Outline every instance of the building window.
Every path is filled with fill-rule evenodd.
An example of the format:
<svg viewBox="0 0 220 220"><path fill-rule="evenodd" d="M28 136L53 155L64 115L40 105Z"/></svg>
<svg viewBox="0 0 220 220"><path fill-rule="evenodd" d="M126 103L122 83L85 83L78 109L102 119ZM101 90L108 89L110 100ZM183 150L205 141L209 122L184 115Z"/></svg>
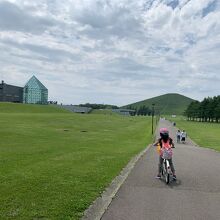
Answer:
<svg viewBox="0 0 220 220"><path fill-rule="evenodd" d="M24 88L24 92L23 97L24 103L37 104L47 104L48 102L48 90L34 75L27 83Z"/></svg>

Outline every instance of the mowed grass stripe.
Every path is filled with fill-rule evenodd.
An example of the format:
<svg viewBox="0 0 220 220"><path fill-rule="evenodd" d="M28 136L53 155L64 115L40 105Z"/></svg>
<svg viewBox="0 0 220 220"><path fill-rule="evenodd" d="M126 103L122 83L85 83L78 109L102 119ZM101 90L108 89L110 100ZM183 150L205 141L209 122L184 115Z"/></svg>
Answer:
<svg viewBox="0 0 220 220"><path fill-rule="evenodd" d="M0 133L1 137L0 148L0 219L80 219L84 211L96 197L97 197L128 162L131 158L143 149L151 140L150 118L143 117L123 117L115 115L81 115L69 113L24 113L0 113Z"/></svg>

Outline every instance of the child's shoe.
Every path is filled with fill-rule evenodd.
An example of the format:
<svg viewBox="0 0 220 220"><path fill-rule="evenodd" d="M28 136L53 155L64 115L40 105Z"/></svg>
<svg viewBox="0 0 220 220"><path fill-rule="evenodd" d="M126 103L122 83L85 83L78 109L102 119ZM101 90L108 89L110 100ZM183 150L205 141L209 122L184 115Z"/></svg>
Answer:
<svg viewBox="0 0 220 220"><path fill-rule="evenodd" d="M154 178L158 179L161 179L161 174L159 174Z"/></svg>

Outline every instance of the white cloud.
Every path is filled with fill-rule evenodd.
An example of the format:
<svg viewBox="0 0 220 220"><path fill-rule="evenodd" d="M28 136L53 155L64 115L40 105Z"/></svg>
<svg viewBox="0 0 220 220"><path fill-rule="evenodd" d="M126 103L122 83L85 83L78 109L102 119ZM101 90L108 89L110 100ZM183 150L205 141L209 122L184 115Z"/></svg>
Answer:
<svg viewBox="0 0 220 220"><path fill-rule="evenodd" d="M33 73L49 88L50 98L65 103L101 102L121 105L169 92L179 92L194 98L201 99L205 96L217 95L219 91L218 87L219 83L220 55L220 6L219 1L213 0L80 0L67 0L63 1L53 0L16 0L0 1L0 19L0 61L1 67L0 78L4 79L7 83L23 85Z"/></svg>

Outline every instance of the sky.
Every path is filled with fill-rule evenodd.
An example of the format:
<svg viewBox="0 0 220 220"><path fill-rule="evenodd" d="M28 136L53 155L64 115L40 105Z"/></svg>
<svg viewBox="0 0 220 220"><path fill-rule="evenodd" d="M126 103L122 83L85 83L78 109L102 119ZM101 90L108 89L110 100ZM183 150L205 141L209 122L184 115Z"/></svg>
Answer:
<svg viewBox="0 0 220 220"><path fill-rule="evenodd" d="M220 0L61 0L12 0L4 1L0 0L0 80L4 80L8 84L23 86L33 74L49 89L49 100L57 101L64 104L75 104L90 103L111 104L120 106L168 93L178 93L201 101L204 97L219 95L220 79Z"/></svg>

